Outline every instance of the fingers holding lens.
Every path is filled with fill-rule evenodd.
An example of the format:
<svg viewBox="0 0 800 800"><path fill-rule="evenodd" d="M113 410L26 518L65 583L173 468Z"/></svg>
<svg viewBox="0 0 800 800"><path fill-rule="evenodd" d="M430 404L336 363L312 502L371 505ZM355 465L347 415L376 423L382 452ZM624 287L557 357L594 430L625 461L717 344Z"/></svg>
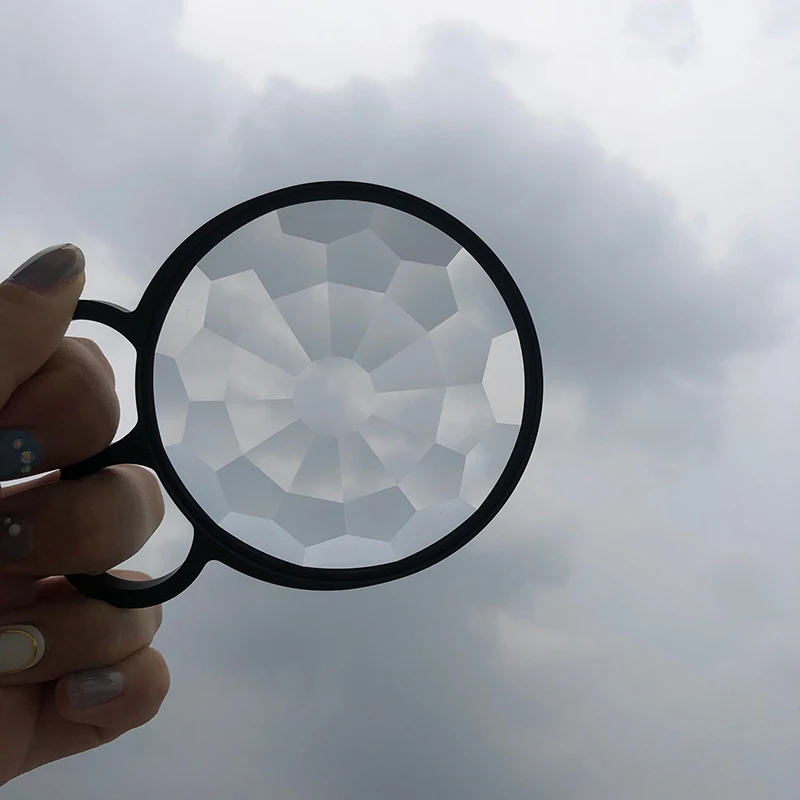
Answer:
<svg viewBox="0 0 800 800"><path fill-rule="evenodd" d="M148 647L139 650L116 664L64 677L44 695L36 724L35 734L22 770L26 772L46 763L89 750L113 740L126 732L149 722L158 712L170 687L170 674L164 659L158 651Z"/></svg>
<svg viewBox="0 0 800 800"><path fill-rule="evenodd" d="M79 722L87 722L107 731L107 738L112 738L120 733L145 724L155 716L164 700L170 687L170 675L168 667L161 653L151 647L138 650L118 663L111 666L70 675L60 681L55 688L55 697L62 717Z"/></svg>
<svg viewBox="0 0 800 800"><path fill-rule="evenodd" d="M160 525L164 516L164 500L158 481L147 469L133 465L117 465L76 481L66 481L41 485L27 491L0 498L0 582L6 576L39 576L77 574L100 574L129 559L141 549Z"/></svg>
<svg viewBox="0 0 800 800"><path fill-rule="evenodd" d="M97 345L88 339L65 338L45 365L27 381L17 388L0 412L0 480L6 481L72 465L101 451L114 439L120 419L120 405L116 394L113 369Z"/></svg>
<svg viewBox="0 0 800 800"><path fill-rule="evenodd" d="M74 591L47 603L0 612L0 685L17 685L52 681L74 673L104 668L122 661L132 654L150 645L163 620L162 606L156 606L144 609L120 609L100 601L86 598ZM118 574L123 577L139 580L148 579L144 574L127 572Z"/></svg>

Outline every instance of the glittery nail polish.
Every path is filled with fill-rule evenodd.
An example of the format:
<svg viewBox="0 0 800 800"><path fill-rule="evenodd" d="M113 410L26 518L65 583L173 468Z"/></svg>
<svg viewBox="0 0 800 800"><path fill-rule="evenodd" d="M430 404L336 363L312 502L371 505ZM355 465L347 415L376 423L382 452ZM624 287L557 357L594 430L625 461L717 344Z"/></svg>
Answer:
<svg viewBox="0 0 800 800"><path fill-rule="evenodd" d="M17 561L29 555L31 548L31 539L29 526L16 516L0 510L0 563Z"/></svg>
<svg viewBox="0 0 800 800"><path fill-rule="evenodd" d="M32 473L37 467L40 457L40 452L37 444L31 435L22 431L6 430L0 432L0 482L22 478Z"/></svg>
<svg viewBox="0 0 800 800"><path fill-rule="evenodd" d="M85 269L85 258L81 250L72 244L61 244L44 249L27 260L7 279L7 283L20 286L38 293L47 293L73 278Z"/></svg>
<svg viewBox="0 0 800 800"><path fill-rule="evenodd" d="M124 687L125 679L119 671L111 669L100 669L87 671L69 676L66 682L67 693L72 707L78 710L82 710L94 707L109 701L120 695Z"/></svg>

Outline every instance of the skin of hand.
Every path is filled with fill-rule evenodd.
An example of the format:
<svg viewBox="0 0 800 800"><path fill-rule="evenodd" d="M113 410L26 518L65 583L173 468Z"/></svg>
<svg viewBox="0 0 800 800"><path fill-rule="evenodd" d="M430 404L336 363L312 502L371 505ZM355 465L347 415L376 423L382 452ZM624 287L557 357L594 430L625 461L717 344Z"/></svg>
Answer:
<svg viewBox="0 0 800 800"><path fill-rule="evenodd" d="M150 646L162 622L162 608L123 610L78 594L63 575L107 572L139 551L163 520L164 506L160 485L148 470L134 465L114 466L77 481L60 480L58 470L99 452L113 440L120 418L113 371L98 347L90 340L64 337L85 283L84 254L71 244L49 248L31 258L0 285L0 786L41 765L106 744L151 720L158 712L170 686L169 671L161 654ZM136 580L148 578L139 572L113 571L117 575Z"/></svg>

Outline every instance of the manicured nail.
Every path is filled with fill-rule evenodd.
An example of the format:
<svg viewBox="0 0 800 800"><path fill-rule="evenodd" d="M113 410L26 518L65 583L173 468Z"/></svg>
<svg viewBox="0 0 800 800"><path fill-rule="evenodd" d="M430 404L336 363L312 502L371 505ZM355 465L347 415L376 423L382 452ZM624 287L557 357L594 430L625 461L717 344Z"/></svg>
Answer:
<svg viewBox="0 0 800 800"><path fill-rule="evenodd" d="M85 267L85 256L79 248L71 244L61 244L44 249L24 262L7 280L8 283L14 284L39 293L45 293L56 288L82 272Z"/></svg>
<svg viewBox="0 0 800 800"><path fill-rule="evenodd" d="M45 652L45 644L43 636L39 630L29 625L6 625L0 627L0 677L20 672L30 668L40 661Z"/></svg>
<svg viewBox="0 0 800 800"><path fill-rule="evenodd" d="M65 681L69 700L74 709L81 710L98 706L119 696L123 690L125 681L124 676L119 671L111 669L100 669L73 674Z"/></svg>
<svg viewBox="0 0 800 800"><path fill-rule="evenodd" d="M0 481L12 480L22 478L32 473L40 459L40 453L38 445L31 435L21 431L7 430L0 432Z"/></svg>
<svg viewBox="0 0 800 800"><path fill-rule="evenodd" d="M17 561L29 555L31 550L31 539L29 526L15 515L6 513L0 510L0 563Z"/></svg>

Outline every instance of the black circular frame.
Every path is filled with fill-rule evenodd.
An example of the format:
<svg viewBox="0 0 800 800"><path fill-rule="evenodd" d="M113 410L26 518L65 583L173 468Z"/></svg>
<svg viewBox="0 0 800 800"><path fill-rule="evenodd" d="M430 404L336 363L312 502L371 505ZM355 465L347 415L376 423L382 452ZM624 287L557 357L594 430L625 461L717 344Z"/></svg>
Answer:
<svg viewBox="0 0 800 800"><path fill-rule="evenodd" d="M136 349L135 391L138 421L129 433L97 455L61 471L63 479L76 479L113 464L132 463L154 469L172 500L193 525L195 535L185 563L164 577L140 582L125 580L107 574L66 576L82 594L122 608L141 608L160 604L178 595L193 582L208 562L216 560L244 574L276 585L309 590L345 590L379 584L414 574L450 556L478 534L496 516L517 485L531 456L542 415L544 383L541 354L536 329L522 294L501 261L475 233L445 211L417 197L385 186L357 182L329 181L291 186L248 200L218 215L189 236L163 263L133 312L101 301L81 300L73 319L100 322L122 334ZM342 569L306 567L274 558L237 539L214 522L186 489L166 454L157 425L153 379L155 353L162 326L176 294L192 269L218 244L241 227L266 214L297 204L329 200L365 201L404 212L438 228L467 250L486 272L505 301L518 332L524 365L524 406L518 438L503 473L481 506L465 521L439 541L412 555L384 565Z"/></svg>

